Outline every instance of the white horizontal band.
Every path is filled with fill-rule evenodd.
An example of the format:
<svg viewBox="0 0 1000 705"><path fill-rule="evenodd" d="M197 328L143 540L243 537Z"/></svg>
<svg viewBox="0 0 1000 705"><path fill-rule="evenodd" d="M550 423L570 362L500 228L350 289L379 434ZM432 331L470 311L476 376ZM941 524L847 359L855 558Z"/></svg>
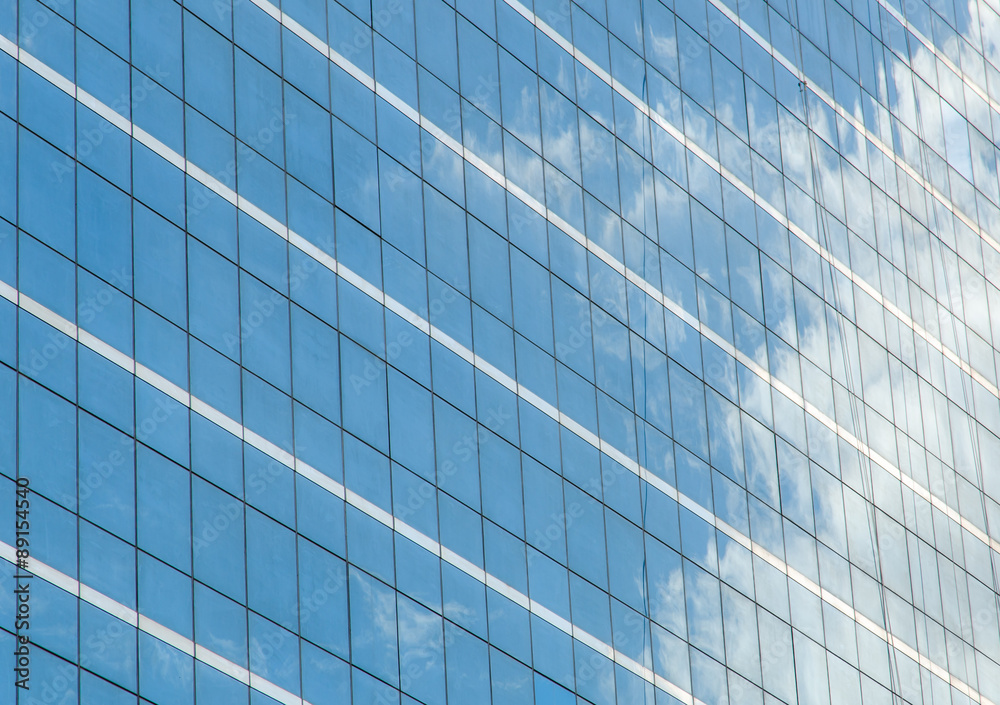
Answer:
<svg viewBox="0 0 1000 705"><path fill-rule="evenodd" d="M28 558L27 572L67 592L135 628L154 637L178 650L285 705L311 705L308 701L231 661L123 604L63 573L33 558ZM16 548L0 541L0 557L13 565L17 565Z"/></svg>
<svg viewBox="0 0 1000 705"><path fill-rule="evenodd" d="M603 452L611 454L615 457L619 457L627 462L622 464L632 472L645 479L651 484L657 486L658 489L669 496L673 496L691 501L667 483L658 478L637 463L615 449L606 442L590 432L585 431L581 434L581 438ZM778 560L783 567L781 571L798 582L802 580L809 582L802 585L814 593L819 591L819 586L812 583L804 576L799 575L794 569L790 570L788 566L768 552L764 547L751 541L750 539L733 528L729 526L717 518L715 518L714 525L720 530L730 535L741 543L749 542L752 547L755 554L762 556L767 556L769 559ZM535 395L532 394L521 385L509 378L503 379L494 378L509 388L516 388L518 394L527 401L554 420L564 425L570 430L576 433L576 429L583 429L577 424L572 428L564 423L565 414L546 402L545 402ZM428 322L424 321L423 324L428 329L430 336L456 353L482 370L486 373L493 372L496 374L496 368L491 365L489 367L481 366L481 358L463 347L448 335ZM204 177L205 172L199 169L197 170L200 174L188 168L188 162L165 146L160 143L137 128L133 126L133 136L138 140L148 140L148 142L142 142L159 153L161 150L167 153L162 155L175 165L179 163L184 165L184 170L188 172L194 179L200 176ZM333 264L326 264L331 270L339 274L347 280L353 278L355 281L364 282L369 290L362 289L371 296L384 305L386 305L386 297L374 286L369 284L360 277L331 258L329 258ZM256 212L265 217L258 219L266 226L280 236L287 239L290 243L298 246L299 242L307 242L304 238L290 230L284 225L264 214L257 208ZM613 258L596 244L587 239L580 233L575 231L569 234L575 239L580 238L590 251L595 253L620 273L624 275L627 271L631 272L631 270L626 270L622 264ZM13 46L15 51L12 55L16 56L19 60L28 54L23 50L17 47L4 38L0 36L0 47L9 53L8 46ZM679 138L686 146L707 161L712 158L695 145L691 143L681 134ZM150 371L149 374L158 378L165 384L161 390L173 397L177 392L176 387L165 379ZM911 657L915 661L919 662L920 658L918 652L914 649L904 644L903 647L897 647L899 651ZM238 198L239 207L250 215L254 215L247 209L255 208L242 197ZM647 286L643 289L648 293L651 291L656 291L655 287L644 280L632 271L632 276L644 282ZM241 436L249 443L256 434L254 434L241 426L242 432ZM625 97L635 104L639 99L633 95L622 93L625 89L620 86L615 88ZM847 615L859 623L863 623L860 619L861 615L853 609L847 608L851 610ZM219 425L224 428L228 425L239 424L231 419L227 420L220 419ZM696 326L699 330L709 330L699 322L695 320ZM267 4L262 0L251 0L260 7ZM646 115L659 117L656 113L652 113L646 105ZM875 633L884 641L888 642L888 638L883 631L882 635ZM551 219L556 216L546 209L546 217ZM380 95L387 95L391 99L396 97L384 90ZM873 452L869 450L869 457L876 460L877 456ZM459 145L462 151L461 154L465 154L469 151L463 146ZM837 260L833 259L831 254L829 255L831 263L837 265ZM296 471L300 462L297 458L294 462ZM410 312L413 318L420 318L417 314ZM840 266L845 268L847 272L851 272L846 266L841 263ZM426 120L421 114L420 118L421 124ZM202 408L207 410L212 408L205 404ZM500 176L503 180L503 184L507 183L506 177ZM277 461L282 462L281 458L272 455ZM685 319L689 321L691 317L685 313ZM215 184L216 189L217 187L227 188L223 185ZM333 59L332 55L336 53L330 49L330 57ZM667 300L661 293L661 302ZM713 332L709 331L717 340L718 336ZM795 227L785 219L788 224L789 228ZM758 203L763 203L760 199L754 196ZM216 411L215 414L224 417L224 415ZM260 448L264 453L269 452L264 448ZM672 128L664 119L663 123ZM497 377L504 377L501 372ZM28 299L22 295L18 298ZM775 388L781 391L779 387L775 384ZM188 407L192 405L189 398ZM74 95L72 91L68 91L70 95ZM962 519L963 526L967 523ZM311 45L315 46L314 42L310 41ZM209 415L205 417L214 420ZM52 313L52 315L61 318L56 314ZM985 704L988 700L982 699ZM961 514L955 514L961 518ZM214 415L211 410L209 414ZM852 278L856 277L851 273ZM282 17L284 20L284 15L282 12ZM208 180L213 180L211 176ZM137 371L137 367L132 369ZM182 399L177 399L183 403ZM953 682L954 677L950 677ZM319 471L312 470L314 473ZM975 528L969 521L968 523ZM949 514L953 519L955 517ZM187 394L182 392L181 395ZM513 0L506 0L509 2ZM379 517L372 517L377 519ZM962 681L955 681L960 683ZM59 325L54 323L53 325ZM628 658L623 656L622 658Z"/></svg>
<svg viewBox="0 0 1000 705"><path fill-rule="evenodd" d="M251 0L308 43L357 78L358 74L366 76L365 85L476 168L520 200L676 316L684 321L828 428L852 445L880 467L965 528L979 540L1000 553L1000 540L991 538L975 524L915 480L906 475L856 437L855 433L841 426L758 364L643 278L533 197L407 104L266 0ZM504 0L512 7L682 144L715 169L776 220L795 234L825 260L920 337L1000 401L1000 389L952 351L843 263L723 166L643 101L625 88L557 32L516 0ZM477 359L477 367L483 360L460 346L453 346L449 336L445 345L468 362ZM512 391L516 388L493 374L491 365L484 371ZM381 295L365 290L377 301L384 303Z"/></svg>
<svg viewBox="0 0 1000 705"><path fill-rule="evenodd" d="M371 78L369 87L428 130L441 134L446 145L561 230L676 316L692 327L775 389L876 463L880 467L969 531L973 536L1000 553L1000 541L990 537L974 523L918 482L907 476L857 438L855 433L839 425L702 322L664 294L655 286L617 260L609 253L473 154ZM485 372L510 390L522 394L534 404L535 396L499 374L497 369L438 329L432 330L428 323L393 300L359 276L338 264L336 260L218 180L207 173L69 82L0 35L0 48L14 56L25 59L46 78L71 95L85 95L92 110L119 126L126 125L126 132L198 181L368 295ZM820 247L783 215L717 163L724 175L773 217L801 237L809 245L848 278L992 394L1000 400L1000 390L929 334L846 266ZM708 164L711 157L631 93L621 93ZM288 22L288 26L306 34L302 39L315 48L323 43L265 0L251 0L271 16ZM352 64L328 47L330 59L344 66ZM542 409L549 416L566 425L566 415ZM585 57L585 61L599 76L602 69ZM559 38L571 51L577 52L566 40ZM601 451L602 443L587 439ZM570 429L575 433L584 427L577 424ZM362 71L355 66L352 75ZM620 85L615 90L625 91Z"/></svg>
<svg viewBox="0 0 1000 705"><path fill-rule="evenodd" d="M884 0L877 0L878 4L890 14L932 54L945 66L963 81L966 86L1000 115L1000 102L991 97L985 89L972 80L972 78L957 65L927 37L908 20L895 8Z"/></svg>
<svg viewBox="0 0 1000 705"><path fill-rule="evenodd" d="M818 97L868 141L900 168L930 195L952 213L996 251L1000 252L1000 243L981 227L978 221L966 214L920 172L897 154L893 148L868 129L862 121L839 103L815 82L809 81L807 75L787 57L728 7L723 0L708 0L710 3L775 60L806 86L808 90ZM884 0L877 0L881 4L885 7ZM961 78L965 76L960 72L956 71Z"/></svg>
<svg viewBox="0 0 1000 705"><path fill-rule="evenodd" d="M237 437L394 531L518 604L527 606L530 611L570 636L589 644L598 643L597 639L562 618L556 618L551 611L395 516L271 442L188 392L179 391L175 384L147 368L143 368L146 382ZM599 450L607 454L656 489L699 515L708 523L748 549L794 581L821 598L833 607L935 675L946 674L948 682L974 693L970 686L948 674L947 670L879 626L839 598L832 600L826 590L767 549L721 519L673 486L592 433L575 423L571 426L564 423L565 415L501 373L500 377L521 397ZM47 323L70 330L72 337L99 354L110 346L90 334L82 335L74 324L14 289L14 296L4 296L20 306L28 302L35 315ZM601 650L611 650L615 661L656 686L673 692L677 687L602 641ZM140 365L120 352L108 359L126 370L139 369ZM435 337L436 327L426 322L432 337L445 344L459 345L452 339ZM693 696L682 689L687 698L676 696L688 705L699 705ZM985 705L994 705L977 694L975 698ZM9 293L8 288L0 288L0 293ZM467 351L475 362L478 357Z"/></svg>
<svg viewBox="0 0 1000 705"><path fill-rule="evenodd" d="M755 192L752 186L744 182L686 135L682 128L674 125L599 66L543 20L532 13L517 0L503 0L527 18L542 32L672 137L723 177L826 261L860 288L908 328L985 388L991 394L1000 400L1000 389L896 305L887 299L874 287L799 226L790 220L786 214ZM963 214L934 187L893 153L891 149L875 136L868 133L864 126L823 92L810 84L809 88L859 130L878 148L897 163L985 241L1000 253L1000 245L974 221ZM804 78L794 65L771 48L770 53L798 77ZM767 43L745 23L739 22L739 27L763 46ZM592 251L589 242L581 233L582 242ZM725 7L717 0L708 0L721 9ZM731 11L724 10L727 16L732 19ZM577 240L577 235L570 233Z"/></svg>

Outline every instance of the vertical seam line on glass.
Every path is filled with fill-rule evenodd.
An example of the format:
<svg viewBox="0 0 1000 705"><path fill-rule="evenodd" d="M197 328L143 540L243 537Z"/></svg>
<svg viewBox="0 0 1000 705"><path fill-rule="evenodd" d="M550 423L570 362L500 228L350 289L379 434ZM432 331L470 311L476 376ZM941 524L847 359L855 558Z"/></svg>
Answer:
<svg viewBox="0 0 1000 705"><path fill-rule="evenodd" d="M930 333L892 302L888 302L882 294L859 275L855 274L847 264L841 261L771 204L761 197L748 185L686 136L682 130L671 123L576 48L573 44L515 0L503 0L523 15L539 29L603 81L686 147L792 232L803 242L855 283L898 319L989 390L1000 399L998 388ZM941 194L941 202L992 247L1000 253L1000 245L976 223L972 221ZM789 62L786 66L799 78L805 77ZM825 93L810 85L810 89L826 101ZM877 148L883 143L872 134L869 138ZM883 145L887 156L898 159L887 145ZM776 58L783 59L778 52L771 51ZM911 167L902 162L900 165L912 171ZM923 178L916 174L912 177L917 180ZM929 190L933 196L937 190ZM867 130L862 131L868 136Z"/></svg>
<svg viewBox="0 0 1000 705"><path fill-rule="evenodd" d="M152 371L145 373L145 381L171 395L178 401L226 430L238 429L235 435L333 494L347 501L376 520L411 540L522 606L530 605L529 610L576 639L582 633L581 642L595 638L561 617L556 622L546 618L552 612L394 516L275 445ZM796 582L935 675L947 674L949 682L968 693L975 693L972 687L888 631L727 523L593 434L567 425L568 418L561 411L539 408L563 425L587 441L672 499L694 512ZM20 306L23 299L46 322L52 320L72 338L77 339L78 327L9 286L0 287L0 294ZM119 352L119 358L138 370L145 367ZM624 664L632 660L615 650L615 661ZM989 700L976 694L983 704L993 705ZM100 344L99 348L111 347L89 335ZM662 677L653 673L653 682ZM635 664L638 669L647 670L643 665ZM517 384L517 393L521 393L521 385ZM102 349L91 348L100 354Z"/></svg>
<svg viewBox="0 0 1000 705"><path fill-rule="evenodd" d="M889 474L965 528L979 540L1000 552L1000 543L918 482L902 472L849 430L842 427L750 358L662 293L653 285L625 266L554 213L512 184L503 176L484 163L480 165L468 158L472 153L439 130L447 145L556 226L596 255L665 308L679 317L775 389L864 454ZM246 199L107 107L19 47L0 36L0 47L24 63L68 94L85 96L86 104L103 116L115 115L113 123L218 194L394 312L425 332L429 331L419 318L363 279L341 265L333 258ZM920 333L924 330L841 263L840 270L891 312L992 394L1000 399L1000 391L981 375L934 338ZM430 122L372 79L376 89L388 102L396 102L410 119L426 127ZM496 369L439 330L449 341L446 345L470 363L476 358L489 367L483 370L513 392L513 387L489 372ZM784 223L794 231L795 225L784 218ZM782 223L781 214L774 210L773 216ZM257 5L268 4L263 0L251 0ZM322 42L313 36L312 46ZM839 261L831 257L827 260L836 265ZM809 239L804 239L805 244L815 244ZM300 26L289 19L291 26ZM756 198L752 191L748 196Z"/></svg>
<svg viewBox="0 0 1000 705"><path fill-rule="evenodd" d="M630 271L626 270L631 275L629 279L642 288L655 299L661 296L660 303L678 315L772 386L825 425L864 453L886 471L944 512L954 521L960 524L981 541L997 548L1000 543L989 537L972 522L910 478L902 473L890 463L857 439L854 434L837 425L811 404L806 403L793 391L779 381L772 378L768 372L720 337L699 321L661 294L650 284ZM148 139L152 148L164 152L163 156L183 171L185 163L195 178L206 178L205 185L240 207L272 230L315 258L322 258L322 263L362 290L374 299L398 313L405 318L409 312L404 309L405 314L393 308L391 298L389 305L384 301L382 292L340 265L334 260L248 201L208 175L202 170L169 149L136 126L132 126L139 140ZM453 347L456 343L448 337L450 348L469 362L473 362L473 354L464 348L460 350ZM621 271L624 267L596 245L592 247L604 256L607 262ZM63 79L58 86L72 95L75 85ZM63 78L31 56L36 67L55 75L58 79ZM103 105L91 97L91 105ZM510 384L497 379L510 389L514 391ZM132 125L115 114L120 122ZM104 112L114 112L105 106ZM481 361L491 369L496 369L487 363ZM413 323L413 315L406 319ZM20 53L30 57L21 49ZM571 228L567 223L562 227ZM425 327L418 326L426 333ZM390 96L394 97L390 92L384 91ZM585 239L582 235L577 233L578 237ZM86 93L78 89L80 93Z"/></svg>
<svg viewBox="0 0 1000 705"><path fill-rule="evenodd" d="M990 537L970 520L897 468L850 432L839 425L780 381L773 378L770 373L661 293L652 285L624 266L599 247L549 211L549 218L562 229L571 231L606 262L620 272L625 270L627 278L666 308L686 322L770 385L868 457L896 479L938 508L984 543L1000 551L1000 542ZM47 78L52 77L56 85L71 95L83 94L91 108L101 107L100 114L112 113L117 117L115 124L152 148L177 167L189 174L281 236L369 295L427 333L427 327L414 322L420 318L403 307L396 308L392 300L366 281L341 265L331 257L246 199L216 180L191 162L186 160L141 129L135 126L17 46L17 55L23 55L34 70ZM473 354L441 331L437 331L448 338L448 347L469 362L473 362ZM483 369L514 392L513 386L496 378L493 366L479 358L487 367ZM0 37L0 46L7 51L6 39ZM492 177L506 181L502 174ZM388 90L383 93L395 98Z"/></svg>
<svg viewBox="0 0 1000 705"><path fill-rule="evenodd" d="M418 125L427 129L450 148L613 268L663 306L682 319L818 420L867 455L888 472L967 528L980 540L1000 550L1000 544L954 510L913 479L907 477L891 464L858 440L853 433L841 427L778 380L774 380L768 372L660 292L656 287L625 266L563 219L521 189L384 87L291 18L265 0L251 1L340 67L351 66L351 76L364 75L362 82ZM813 240L803 231L695 144L689 142L686 136L626 89L523 6L518 9L516 0L505 0L512 7L538 26L616 91L655 121L663 120L662 127L735 185L802 240L898 319L993 395L1000 399L1000 389L923 328L842 262Z"/></svg>
<svg viewBox="0 0 1000 705"><path fill-rule="evenodd" d="M1000 541L990 537L970 520L897 468L862 441L852 432L842 427L754 361L639 276L618 262L597 245L592 243L552 213L549 219L557 218L559 226L574 233L618 271L624 270L628 279L661 305L682 319L771 386L879 465L884 470L965 528L978 539L1000 552ZM341 265L333 258L246 199L164 145L80 89L76 89L99 114L115 114L116 125L159 153L172 163L300 249L389 309L426 333L431 332L427 323L369 283ZM497 378L497 369L438 329L434 335L445 335L447 346L471 364L478 357L488 374L512 391L516 391L511 383ZM26 52L21 48L18 53L27 59L26 64L41 75L56 79L58 87L73 96L76 87ZM522 387L521 397L528 393L537 408L539 399ZM0 47L5 39L0 36Z"/></svg>
<svg viewBox="0 0 1000 705"><path fill-rule="evenodd" d="M35 559L31 559L30 572L37 577L96 607L131 626L156 638L183 653L286 705L311 705L310 703L257 674L252 672L123 604L71 577ZM0 540L0 558L16 566L16 549Z"/></svg>
<svg viewBox="0 0 1000 705"><path fill-rule="evenodd" d="M557 32L522 6L518 10L516 0L504 0L513 8L533 18L536 26L582 64L664 130L763 209L899 320L1000 400L1000 389L882 294L774 206L760 196L748 185L684 134L682 130L673 125L577 49ZM360 81L418 125L425 128L452 150L575 240L622 274L632 272L562 218L532 197L421 114L295 21L265 0L250 0L342 69L352 68L348 72L357 79L360 73L366 80Z"/></svg>
<svg viewBox="0 0 1000 705"><path fill-rule="evenodd" d="M985 89L981 87L946 55L938 49L936 45L905 18L899 11L884 0L877 0L878 4L890 14L929 51L950 70L960 78L964 83L996 112L1000 114L1000 102L991 97ZM718 0L709 0L714 3Z"/></svg>
<svg viewBox="0 0 1000 705"><path fill-rule="evenodd" d="M930 182L927 178L880 138L869 130L866 126L817 84L807 80L808 76L761 35L746 23L720 0L707 0L749 37L797 78L805 84L807 88L824 102L885 155L890 158L925 190L995 250L1000 253L1000 244L975 220L966 214L946 195ZM994 106L993 100L988 102L1000 114L1000 106ZM509 3L517 0L504 0Z"/></svg>
<svg viewBox="0 0 1000 705"><path fill-rule="evenodd" d="M191 162L187 162L186 161L185 166L192 167L194 166L189 163ZM135 132L141 132L140 128L136 127L134 127ZM253 204L249 204L247 201L247 207L251 207L256 208ZM605 442L599 439L598 439L603 447L605 444L606 446ZM244 200L246 200L241 197L239 197L239 199L242 203ZM152 140L153 138L146 135L148 138L148 139ZM560 416L562 415L562 412L559 412ZM284 227L285 226L280 226L280 223L279 225L280 227ZM287 233L287 228L285 228L286 232ZM276 223L277 223L277 221L273 221ZM895 637L891 637L894 639L895 639ZM175 161L175 165L177 165ZM195 169L198 167L194 167ZM344 271L348 271L350 270L346 270ZM83 93L82 90L81 93ZM391 94L392 93L388 94L391 95ZM373 289L375 288L373 287L372 287ZM377 291L377 289L374 290ZM388 93L387 90L386 92ZM179 167L182 168L184 167ZM365 280L360 280L363 281ZM137 373L138 375L138 370ZM72 85L71 83L70 85ZM61 85L60 87L62 87ZM133 134L135 134L134 132ZM145 134L144 132L143 134ZM137 139L139 139L138 137ZM287 238L287 234L286 235ZM334 271L336 271L335 269ZM386 298L388 298L387 296ZM520 386L519 384L518 386ZM610 447L609 445L608 447ZM65 91L65 88L64 89ZM258 210L259 212L259 209Z"/></svg>

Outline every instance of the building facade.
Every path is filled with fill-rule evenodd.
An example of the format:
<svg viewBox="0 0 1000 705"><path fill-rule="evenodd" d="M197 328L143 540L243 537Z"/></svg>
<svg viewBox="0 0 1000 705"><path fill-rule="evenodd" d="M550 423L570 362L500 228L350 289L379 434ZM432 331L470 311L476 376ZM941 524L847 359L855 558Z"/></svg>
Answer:
<svg viewBox="0 0 1000 705"><path fill-rule="evenodd" d="M1000 3L990 0L336 0L0 0L0 512L0 702L101 704L626 705L1000 703L1000 342Z"/></svg>

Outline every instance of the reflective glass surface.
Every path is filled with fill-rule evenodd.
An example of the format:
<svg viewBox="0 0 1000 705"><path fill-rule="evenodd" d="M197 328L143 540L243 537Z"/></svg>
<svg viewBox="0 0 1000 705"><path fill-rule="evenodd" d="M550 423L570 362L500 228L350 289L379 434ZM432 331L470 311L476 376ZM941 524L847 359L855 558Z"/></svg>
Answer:
<svg viewBox="0 0 1000 705"><path fill-rule="evenodd" d="M131 0L0 0L0 513L0 701L18 703L465 705L1000 703L1000 3L992 0ZM30 580L30 621L23 617L21 582Z"/></svg>

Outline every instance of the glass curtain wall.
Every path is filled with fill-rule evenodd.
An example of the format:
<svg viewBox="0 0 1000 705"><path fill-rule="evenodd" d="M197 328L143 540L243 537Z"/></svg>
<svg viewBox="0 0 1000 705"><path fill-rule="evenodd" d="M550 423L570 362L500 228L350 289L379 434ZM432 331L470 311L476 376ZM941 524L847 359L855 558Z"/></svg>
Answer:
<svg viewBox="0 0 1000 705"><path fill-rule="evenodd" d="M459 705L1000 704L1000 181L1000 3L976 0L0 0L0 517L0 702L27 704Z"/></svg>

